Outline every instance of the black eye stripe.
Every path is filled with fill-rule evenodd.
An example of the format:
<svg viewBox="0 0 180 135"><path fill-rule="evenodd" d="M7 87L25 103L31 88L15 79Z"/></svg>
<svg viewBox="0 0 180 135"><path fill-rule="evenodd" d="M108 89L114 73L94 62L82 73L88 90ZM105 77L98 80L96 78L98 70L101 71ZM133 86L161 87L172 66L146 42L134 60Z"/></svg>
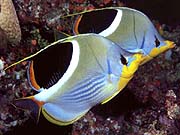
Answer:
<svg viewBox="0 0 180 135"><path fill-rule="evenodd" d="M160 42L156 36L155 34L155 44L157 48L160 44Z"/></svg>
<svg viewBox="0 0 180 135"><path fill-rule="evenodd" d="M126 59L122 54L120 60L122 61L120 62L124 65L127 65L128 63Z"/></svg>

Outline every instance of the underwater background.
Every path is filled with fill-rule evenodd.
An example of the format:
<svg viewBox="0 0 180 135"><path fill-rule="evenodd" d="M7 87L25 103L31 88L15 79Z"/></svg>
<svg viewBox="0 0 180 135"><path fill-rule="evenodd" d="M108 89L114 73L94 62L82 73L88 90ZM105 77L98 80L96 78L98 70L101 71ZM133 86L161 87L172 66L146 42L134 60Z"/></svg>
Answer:
<svg viewBox="0 0 180 135"><path fill-rule="evenodd" d="M0 58L6 66L23 58L33 53L59 38L63 38L59 31L71 34L72 32L73 21L75 17L59 19L59 16L64 16L72 13L76 13L88 9L92 9L113 6L125 6L137 9L143 12L151 19L161 35L165 38L173 41L176 43L176 47L169 53L164 53L142 66L138 70L135 74L134 77L122 92L121 92L109 102L103 105L99 105L94 108L82 118L70 126L60 127L49 122L41 115L38 125L31 119L29 112L17 109L12 105L12 101L17 98L29 96L35 93L29 86L27 82L26 75L27 63L25 62L14 67L9 70L2 76L0 76L0 135L11 135L32 134L36 134L44 132L48 134L71 135L127 135L176 135L180 134L180 14L180 10L178 0L168 1L170 0L158 0L154 1L148 0L81 0L12 0L19 20L21 31L21 42L17 44L11 44L4 41L0 43L0 47L3 46L3 51L0 51Z"/></svg>

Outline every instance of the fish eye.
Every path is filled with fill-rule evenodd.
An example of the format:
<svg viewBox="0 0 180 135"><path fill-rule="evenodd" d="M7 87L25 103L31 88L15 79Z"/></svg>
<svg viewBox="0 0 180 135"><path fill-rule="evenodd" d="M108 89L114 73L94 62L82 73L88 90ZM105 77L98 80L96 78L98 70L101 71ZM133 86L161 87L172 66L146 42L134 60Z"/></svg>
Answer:
<svg viewBox="0 0 180 135"><path fill-rule="evenodd" d="M157 48L160 44L160 42L156 36L155 37L155 44Z"/></svg>
<svg viewBox="0 0 180 135"><path fill-rule="evenodd" d="M120 62L124 65L127 65L128 63L126 59L122 54L120 60L122 61Z"/></svg>

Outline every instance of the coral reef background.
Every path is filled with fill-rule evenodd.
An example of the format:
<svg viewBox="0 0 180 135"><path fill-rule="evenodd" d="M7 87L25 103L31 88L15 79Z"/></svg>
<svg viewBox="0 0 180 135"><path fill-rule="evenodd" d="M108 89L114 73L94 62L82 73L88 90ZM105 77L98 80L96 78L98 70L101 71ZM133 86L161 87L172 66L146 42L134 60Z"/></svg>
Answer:
<svg viewBox="0 0 180 135"><path fill-rule="evenodd" d="M139 68L133 79L123 91L111 101L104 105L100 105L95 107L86 115L81 119L72 125L65 127L59 127L48 122L42 115L38 124L37 124L29 117L29 112L16 109L11 103L15 99L31 95L35 93L29 86L26 79L26 73L27 63L25 62L14 67L9 70L4 74L0 73L0 134L7 135L36 134L44 132L53 134L70 135L89 135L93 134L98 135L151 135L176 135L180 134L180 51L180 18L178 0L170 1L158 0L154 1L146 0L136 0L132 1L128 0L59 0L13 0L15 8L21 28L21 42L14 46L6 41L2 30L0 28L0 46L4 46L7 49L5 53L0 52L0 67L9 65L14 62L42 48L60 37L59 30L68 33L72 33L72 23L75 18L71 18L59 19L60 16L82 11L86 9L91 9L109 6L128 6L139 10L145 13L153 20L154 24L164 38L175 41L177 46L169 53L165 53L161 55Z"/></svg>

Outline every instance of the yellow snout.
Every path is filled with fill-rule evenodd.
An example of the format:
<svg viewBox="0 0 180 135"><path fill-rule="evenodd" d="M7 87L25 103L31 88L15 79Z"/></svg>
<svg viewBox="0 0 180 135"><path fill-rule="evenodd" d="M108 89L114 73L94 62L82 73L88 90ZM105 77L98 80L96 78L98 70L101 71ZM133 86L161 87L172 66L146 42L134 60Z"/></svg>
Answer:
<svg viewBox="0 0 180 135"><path fill-rule="evenodd" d="M151 57L155 57L160 54L174 47L175 47L175 43L171 41L166 40L165 43L165 45L160 47L161 48L153 48L149 55Z"/></svg>
<svg viewBox="0 0 180 135"><path fill-rule="evenodd" d="M133 57L134 57L134 61L131 62L129 66L124 65L122 71L122 73L118 82L118 92L120 92L128 83L133 77L134 74L137 70L139 66L143 59L143 54L137 53L139 54L134 54Z"/></svg>
<svg viewBox="0 0 180 135"><path fill-rule="evenodd" d="M144 56L142 61L140 65L142 65L147 62L149 61L160 54L170 49L175 47L175 43L171 41L167 40L163 42L166 44L158 48L154 47L156 48L153 48L149 54L149 55Z"/></svg>
<svg viewBox="0 0 180 135"><path fill-rule="evenodd" d="M144 57L144 55L142 54L138 53L133 55L134 59L130 64L129 66L124 65L122 69L122 72L121 77L124 78L131 78L138 68L142 61Z"/></svg>

